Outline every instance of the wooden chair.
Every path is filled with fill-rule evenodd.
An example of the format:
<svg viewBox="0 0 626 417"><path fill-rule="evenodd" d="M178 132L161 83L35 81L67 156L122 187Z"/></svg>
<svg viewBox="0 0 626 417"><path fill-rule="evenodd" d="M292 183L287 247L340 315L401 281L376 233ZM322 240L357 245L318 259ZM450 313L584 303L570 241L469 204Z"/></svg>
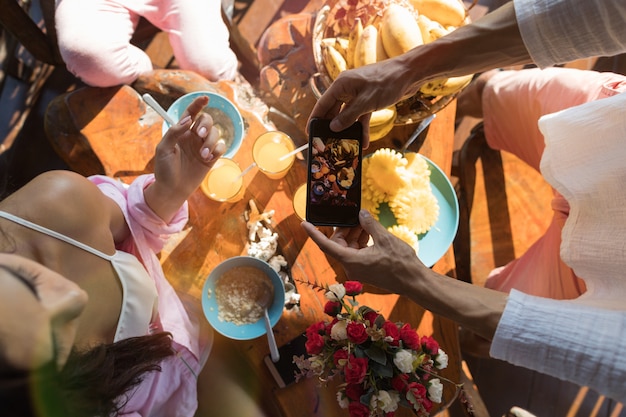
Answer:
<svg viewBox="0 0 626 417"><path fill-rule="evenodd" d="M476 164L480 159L482 163L483 173L482 177L489 180L489 185L486 189L487 204L490 223L494 229L498 230L498 236L497 245L493 244L494 250L493 256L495 265L504 265L515 257L513 246L511 227L511 220L506 198L506 194L503 164L500 152L492 149L488 146L485 138L483 125L481 121L472 130L469 136L455 156L455 162L452 169L452 175L458 178L457 193L459 204L459 228L453 244L455 255L457 276L464 281L472 283L471 262L472 258L471 249L473 245L470 222L475 192L477 174L476 169Z"/></svg>

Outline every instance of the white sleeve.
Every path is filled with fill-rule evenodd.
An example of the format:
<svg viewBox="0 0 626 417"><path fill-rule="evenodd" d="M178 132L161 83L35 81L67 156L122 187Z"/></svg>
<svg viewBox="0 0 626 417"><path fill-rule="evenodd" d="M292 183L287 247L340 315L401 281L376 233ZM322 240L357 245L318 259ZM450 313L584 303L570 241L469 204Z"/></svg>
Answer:
<svg viewBox="0 0 626 417"><path fill-rule="evenodd" d="M526 295L513 289L497 329L490 351L492 357L581 385L586 385L606 396L622 402L626 402L626 339L626 310L612 310L588 306L574 300L556 300Z"/></svg>
<svg viewBox="0 0 626 417"><path fill-rule="evenodd" d="M626 2L621 0L514 0L515 11L523 41L534 62L541 68L585 58L600 56L612 56L626 51Z"/></svg>

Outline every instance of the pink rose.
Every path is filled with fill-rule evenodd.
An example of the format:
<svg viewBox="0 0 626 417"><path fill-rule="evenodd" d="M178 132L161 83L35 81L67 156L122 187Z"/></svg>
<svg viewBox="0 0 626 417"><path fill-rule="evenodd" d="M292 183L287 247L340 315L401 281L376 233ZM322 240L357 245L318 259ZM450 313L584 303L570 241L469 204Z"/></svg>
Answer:
<svg viewBox="0 0 626 417"><path fill-rule="evenodd" d="M366 406L357 401L354 401L349 404L348 408L349 416L352 417L369 417L370 415L369 407Z"/></svg>
<svg viewBox="0 0 626 417"><path fill-rule="evenodd" d="M364 343L369 337L367 330L364 324L359 322L349 322L346 329L349 340L357 344Z"/></svg>
<svg viewBox="0 0 626 417"><path fill-rule="evenodd" d="M322 351L325 344L324 338L319 334L313 333L308 336L305 346L306 350L309 355L314 355L318 354Z"/></svg>
<svg viewBox="0 0 626 417"><path fill-rule="evenodd" d="M412 329L409 323L405 323L400 330L400 338L403 343L405 348L411 349L415 350L419 348L420 344L420 340L418 335L416 331Z"/></svg>
<svg viewBox="0 0 626 417"><path fill-rule="evenodd" d="M348 359L348 363L344 368L344 372L346 383L351 384L360 384L364 380L368 370L368 358L357 358L351 354Z"/></svg>
<svg viewBox="0 0 626 417"><path fill-rule="evenodd" d="M416 382L411 382L408 386L408 390L414 397L416 401L420 404L424 405L424 400L427 400L427 390L424 385ZM413 406L415 405L411 399L407 397L409 401Z"/></svg>
<svg viewBox="0 0 626 417"><path fill-rule="evenodd" d="M355 296L361 294L363 290L363 288L362 284L358 281L347 281L344 283L344 287L346 291L346 294L350 296Z"/></svg>
<svg viewBox="0 0 626 417"><path fill-rule="evenodd" d="M340 302L338 301L329 301L325 304L324 309L324 313L332 317L334 317L341 312L342 306Z"/></svg>
<svg viewBox="0 0 626 417"><path fill-rule="evenodd" d="M429 336L423 336L421 339L421 344L423 348L426 352L427 353L431 355L435 355L438 353L439 349L439 345L437 341L433 338Z"/></svg>
<svg viewBox="0 0 626 417"><path fill-rule="evenodd" d="M388 343L394 346L398 346L399 344L400 333L398 329L396 324L388 320L383 324L382 328L385 332L386 338L389 337L393 340L389 341L388 342Z"/></svg>

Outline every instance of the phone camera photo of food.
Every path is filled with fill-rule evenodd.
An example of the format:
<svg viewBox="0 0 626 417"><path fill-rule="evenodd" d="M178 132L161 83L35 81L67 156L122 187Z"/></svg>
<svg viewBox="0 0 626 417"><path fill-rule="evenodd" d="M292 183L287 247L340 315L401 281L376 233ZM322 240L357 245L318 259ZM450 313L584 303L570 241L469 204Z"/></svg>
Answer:
<svg viewBox="0 0 626 417"><path fill-rule="evenodd" d="M360 184L356 175L360 163L359 158L359 141L354 139L342 139L330 138L327 142L316 136L313 141L311 168L311 204L316 205L357 207L360 201L356 197L360 197Z"/></svg>

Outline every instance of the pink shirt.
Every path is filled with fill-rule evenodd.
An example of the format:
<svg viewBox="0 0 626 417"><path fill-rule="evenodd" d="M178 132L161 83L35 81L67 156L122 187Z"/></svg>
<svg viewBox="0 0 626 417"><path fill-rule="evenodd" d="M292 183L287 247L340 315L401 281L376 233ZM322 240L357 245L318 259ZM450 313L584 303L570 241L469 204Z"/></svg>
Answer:
<svg viewBox="0 0 626 417"><path fill-rule="evenodd" d="M132 235L125 241L116 244L116 249L135 255L142 263L155 283L158 295L158 310L159 318L153 331L167 331L173 335L173 347L177 354L167 359L160 364L162 371L147 374L139 386L130 394L130 398L124 407L122 416L145 416L190 417L194 415L197 408L197 377L205 362L211 347L212 336L201 341L200 327L191 318L174 289L165 277L157 256L169 236L182 230L188 219L188 207L186 202L168 225L148 207L144 199L143 190L154 181L154 175L144 175L139 177L128 186L120 181L104 176L93 176L88 179L96 184L104 194L114 200L121 208Z"/></svg>

